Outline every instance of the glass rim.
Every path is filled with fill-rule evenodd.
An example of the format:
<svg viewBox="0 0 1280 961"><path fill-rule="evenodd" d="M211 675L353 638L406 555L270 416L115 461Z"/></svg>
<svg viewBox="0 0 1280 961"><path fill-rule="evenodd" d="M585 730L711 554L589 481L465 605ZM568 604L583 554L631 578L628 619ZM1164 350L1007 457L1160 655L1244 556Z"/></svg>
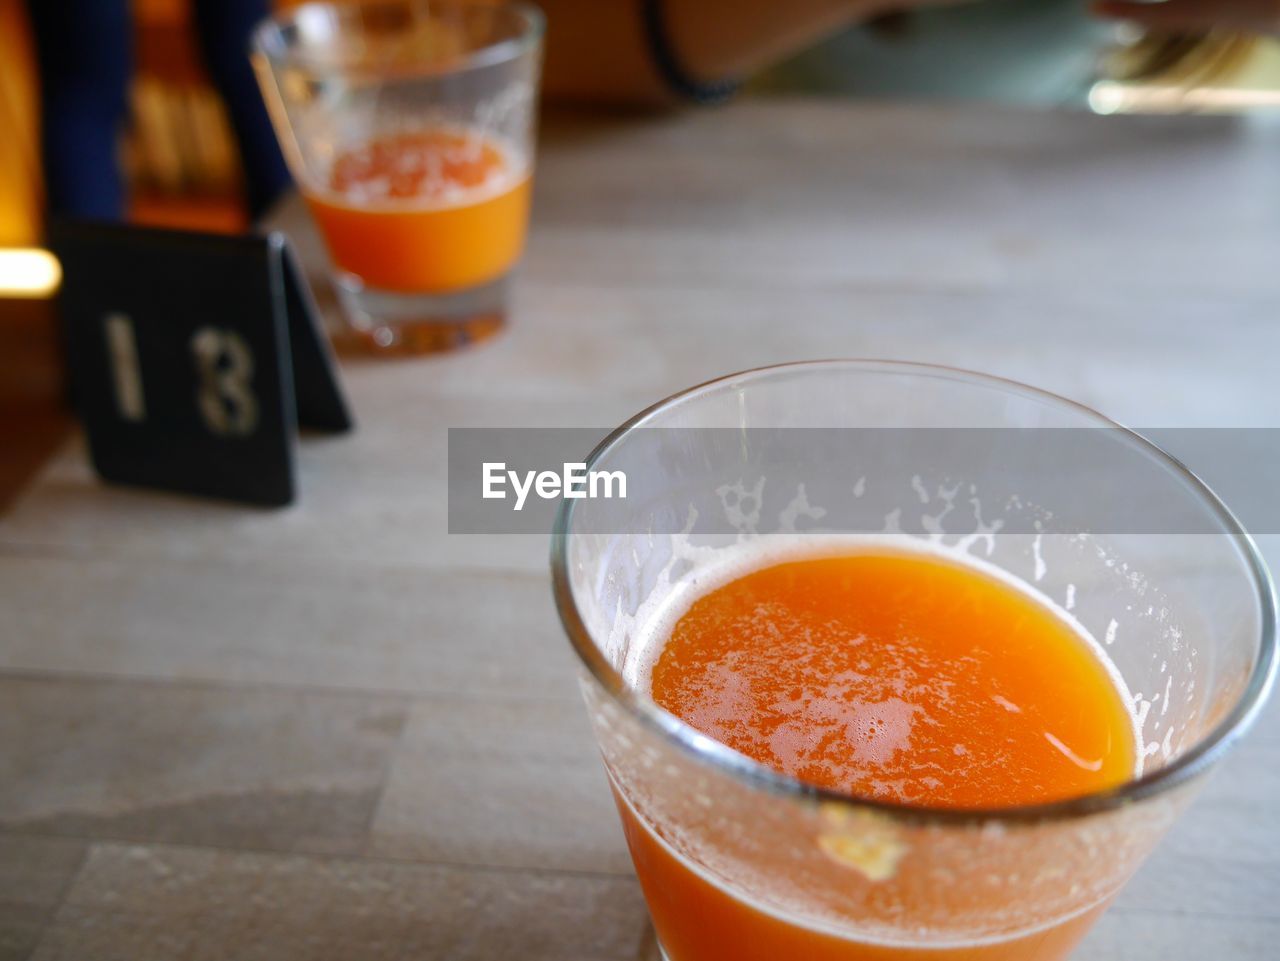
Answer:
<svg viewBox="0 0 1280 961"><path fill-rule="evenodd" d="M504 10L516 13L523 20L523 29L518 34L480 47L445 65L430 63L417 64L399 76L424 76L456 74L515 61L540 44L545 32L545 16L539 8L522 0L506 0L493 4L477 5L466 0L429 0L428 8L494 12ZM326 66L313 60L296 48L285 45L281 40L282 30L298 21L305 11L324 9L340 12L353 9L353 4L339 0L308 0L264 19L252 30L251 51L272 62L316 71ZM353 65L336 68L348 73L383 74L386 70L375 65ZM406 0L370 0L361 7L405 6Z"/></svg>
<svg viewBox="0 0 1280 961"><path fill-rule="evenodd" d="M1102 426L1117 429L1164 467L1174 472L1223 526L1225 535L1236 543L1253 586L1261 617L1259 652L1248 681L1230 710L1189 750L1165 766L1107 789L1056 801L980 808L944 808L872 798L823 787L777 771L702 733L625 684L622 677L596 646L579 612L568 577L567 552L576 501L564 499L559 506L552 531L551 562L553 594L561 623L582 664L614 702L682 751L748 785L804 801L830 803L878 812L899 820L957 826L989 824L993 822L1026 823L1071 819L1101 813L1169 792L1212 767L1255 721L1274 681L1277 667L1276 591L1269 572L1253 540L1214 492L1180 461L1143 436L1083 404L1010 379L949 366L890 360L852 358L792 362L755 368L719 377L677 392L640 411L608 434L585 459L588 470L633 430L669 408L722 387L807 369L891 372L950 380L1004 391L1078 412Z"/></svg>

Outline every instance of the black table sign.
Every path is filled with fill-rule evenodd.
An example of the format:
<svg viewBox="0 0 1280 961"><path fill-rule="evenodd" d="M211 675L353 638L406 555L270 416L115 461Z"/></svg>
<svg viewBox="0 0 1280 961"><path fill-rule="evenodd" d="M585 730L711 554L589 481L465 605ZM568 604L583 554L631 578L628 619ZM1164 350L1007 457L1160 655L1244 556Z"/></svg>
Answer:
<svg viewBox="0 0 1280 961"><path fill-rule="evenodd" d="M295 495L294 447L298 425L336 433L350 429L353 423L337 377L336 366L303 277L282 234L234 237L96 224L56 224L50 241L64 268L60 304L73 396L87 432L94 467L105 480L274 506L291 503Z"/></svg>

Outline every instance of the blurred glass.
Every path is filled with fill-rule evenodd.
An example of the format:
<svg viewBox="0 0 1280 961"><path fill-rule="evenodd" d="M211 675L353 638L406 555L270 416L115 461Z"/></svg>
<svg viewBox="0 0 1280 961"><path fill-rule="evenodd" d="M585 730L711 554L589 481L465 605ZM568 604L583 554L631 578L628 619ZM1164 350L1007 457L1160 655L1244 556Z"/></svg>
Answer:
<svg viewBox="0 0 1280 961"><path fill-rule="evenodd" d="M416 352L447 349L490 336L505 323L507 281L522 252L528 225L543 22L538 10L521 4L479 5L431 0L376 0L361 4L307 3L292 9L256 31L253 48L259 80L290 167L326 243L335 271L335 282L352 329L368 346L381 351Z"/></svg>

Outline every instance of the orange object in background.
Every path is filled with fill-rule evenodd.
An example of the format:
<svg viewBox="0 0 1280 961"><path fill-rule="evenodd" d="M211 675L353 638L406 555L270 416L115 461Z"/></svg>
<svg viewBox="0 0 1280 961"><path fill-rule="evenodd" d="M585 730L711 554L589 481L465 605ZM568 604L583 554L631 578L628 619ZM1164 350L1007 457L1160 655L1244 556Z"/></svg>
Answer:
<svg viewBox="0 0 1280 961"><path fill-rule="evenodd" d="M190 0L132 0L134 73L129 90L129 121L122 143L123 170L128 186L127 220L134 224L174 229L240 234L251 226L244 199L239 153L226 109L207 72L200 50Z"/></svg>
<svg viewBox="0 0 1280 961"><path fill-rule="evenodd" d="M952 809L1013 806L1073 797L1118 785L1135 774L1135 733L1125 694L1098 651L1063 618L1025 592L967 565L925 555L873 552L790 562L753 571L700 597L678 621L652 667L653 700L700 731L778 771L855 796ZM948 961L1058 961L1102 911L1102 905L1027 935L997 942L932 948L859 942L804 926L744 902L696 871L661 840L620 800L625 831L660 938L672 961L752 961L790 957L813 961L901 961L925 957ZM902 874L897 887L946 898L936 879ZM909 858L893 870L911 872Z"/></svg>
<svg viewBox="0 0 1280 961"><path fill-rule="evenodd" d="M0 246L29 245L37 242L41 231L43 190L39 159L39 129L36 69L29 29L21 0L0 0L0 132L0 219Z"/></svg>
<svg viewBox="0 0 1280 961"><path fill-rule="evenodd" d="M522 251L529 216L531 176L498 144L468 131L433 129L385 137L340 154L333 164L324 193L305 186L303 191L336 266L358 277L368 287L400 293L449 293L497 280L514 265Z"/></svg>

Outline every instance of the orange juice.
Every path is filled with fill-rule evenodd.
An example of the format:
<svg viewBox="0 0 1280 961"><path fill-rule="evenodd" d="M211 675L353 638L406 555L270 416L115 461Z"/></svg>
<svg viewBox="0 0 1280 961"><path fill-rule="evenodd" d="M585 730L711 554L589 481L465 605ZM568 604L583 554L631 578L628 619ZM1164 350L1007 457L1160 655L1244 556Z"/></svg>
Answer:
<svg viewBox="0 0 1280 961"><path fill-rule="evenodd" d="M925 961L1061 961L1107 907L1103 903L1064 921L1019 937L967 946L934 948L885 945L843 937L799 923L751 905L696 872L646 827L623 799L618 799L624 831L651 916L669 961Z"/></svg>
<svg viewBox="0 0 1280 961"><path fill-rule="evenodd" d="M870 552L796 560L751 571L697 598L675 624L654 657L648 680L654 701L705 734L778 771L826 788L869 798L951 809L989 808L1060 800L1118 785L1135 774L1137 738L1122 683L1092 642L1070 620L1028 593L965 563L927 554ZM928 958L950 961L1045 961L1062 958L1103 907L1004 941L940 948L894 946L858 941L798 924L738 898L691 867L620 797L625 832L661 939L672 961L750 961L785 958L825 961L883 961ZM910 890L913 878L897 879Z"/></svg>
<svg viewBox="0 0 1280 961"><path fill-rule="evenodd" d="M522 250L527 227L531 189L531 173L502 144L469 130L435 128L386 136L337 153L323 190L303 189L336 266L358 277L366 286L396 293L447 293L481 285L500 278L517 262Z"/></svg>

